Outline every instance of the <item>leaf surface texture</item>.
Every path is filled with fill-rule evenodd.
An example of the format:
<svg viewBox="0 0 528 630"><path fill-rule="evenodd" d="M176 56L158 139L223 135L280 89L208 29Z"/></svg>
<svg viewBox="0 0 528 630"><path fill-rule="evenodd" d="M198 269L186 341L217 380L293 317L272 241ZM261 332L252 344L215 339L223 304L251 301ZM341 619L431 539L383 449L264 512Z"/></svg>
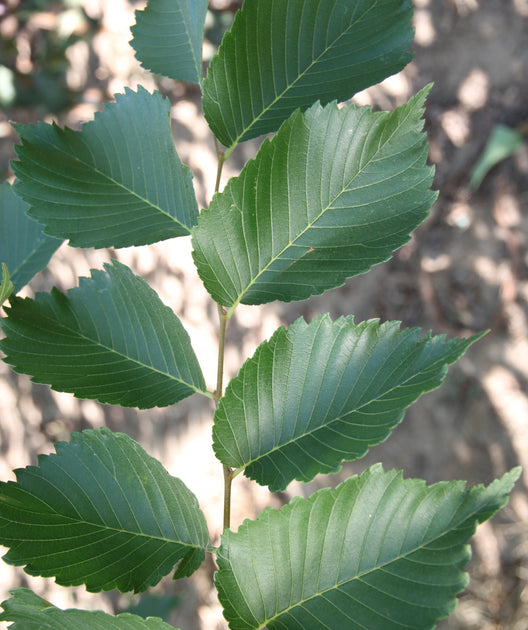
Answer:
<svg viewBox="0 0 528 630"><path fill-rule="evenodd" d="M383 442L394 427L402 421L405 409L424 393L438 387L445 378L448 366L457 360L480 335L460 340L428 335L421 339L419 329L400 329L400 322L388 322L381 325L375 319L355 325L352 317L341 318L333 322L327 314L308 324L301 317L287 329L281 326L269 341L263 342L230 383L214 415L213 442L216 455L225 466L245 469L245 474L273 491L282 490L293 480L309 481L318 473L336 472L343 460L350 461L363 456L369 447Z"/></svg>
<svg viewBox="0 0 528 630"><path fill-rule="evenodd" d="M297 112L285 123L271 142L265 141L254 160L247 163L239 176L230 180L223 192L214 196L209 209L202 211L197 227L193 231L194 260L206 289L217 302L233 310L238 303L259 304L277 300L302 300L343 284L345 279L365 272L373 265L387 260L395 250L409 240L409 235L425 218L437 195L430 190L434 169L426 165L427 149L421 116L428 87L391 114L349 104L339 109L334 103L323 107L316 104L304 114Z"/></svg>
<svg viewBox="0 0 528 630"><path fill-rule="evenodd" d="M0 483L0 543L10 548L3 560L16 566L25 565L26 573L47 577L55 576L58 584L66 586L85 584L88 591L117 590L140 592L154 585L178 564L199 549L202 561L210 543L204 516L195 497L182 481L169 475L160 462L150 456L128 436L104 429L72 434L71 443L56 443L56 454L39 457L39 467L30 466L16 471L17 482Z"/></svg>
<svg viewBox="0 0 528 630"><path fill-rule="evenodd" d="M22 288L40 271L46 267L51 257L61 244L62 240L46 235L41 225L27 216L26 211L30 207L15 194L11 185L7 181L0 184L0 262L6 263L16 293Z"/></svg>
<svg viewBox="0 0 528 630"><path fill-rule="evenodd" d="M109 104L79 131L42 123L36 125L15 125L22 143L17 148L18 161L12 163L18 179L14 190L31 206L28 214L44 225L47 233L70 240L72 247L123 247L148 244L173 237L189 235L198 213L190 169L182 164L174 146L169 119L170 103L157 92L151 94L140 86L136 93L127 88L125 94L115 95L116 102Z"/></svg>
<svg viewBox="0 0 528 630"><path fill-rule="evenodd" d="M205 393L205 383L188 335L177 316L163 304L157 294L126 266L114 261L113 265L105 264L105 271L93 270L91 278L81 278L78 288L71 289L66 296L54 288L50 294L38 293L35 299L14 298L2 325L6 338L0 342L0 349L7 355L5 360L18 372L29 374L34 382L44 383L59 391L71 392L80 398L93 398L105 403L144 408L167 406L197 392Z"/></svg>
<svg viewBox="0 0 528 630"><path fill-rule="evenodd" d="M306 109L318 99L324 104L334 100L342 101L351 98L355 93L400 71L412 58L408 52L414 31L410 28L413 4L408 0L245 0L229 33L224 36L218 55L213 58L203 88L203 105L205 117L217 138L231 150L237 143L277 130L296 108Z"/></svg>
<svg viewBox="0 0 528 630"><path fill-rule="evenodd" d="M467 575L462 571L470 557L468 543L478 524L488 519L506 503L508 494L521 471L515 469L487 487L479 486L466 489L463 482L443 482L427 487L422 480L403 480L400 471L384 472L378 464L357 477L352 477L333 490L323 488L308 499L295 498L278 512L268 508L254 521L245 520L237 532L226 531L218 555L219 571L214 578L230 630L335 630L398 629L433 630L436 620L446 617L455 607L455 597L467 584Z"/></svg>
<svg viewBox="0 0 528 630"><path fill-rule="evenodd" d="M136 12L136 23L132 28L133 39L130 43L136 52L136 56L142 66L154 72L176 80L188 81L200 84L202 79L202 45L204 25L209 0L149 0L145 9Z"/></svg>

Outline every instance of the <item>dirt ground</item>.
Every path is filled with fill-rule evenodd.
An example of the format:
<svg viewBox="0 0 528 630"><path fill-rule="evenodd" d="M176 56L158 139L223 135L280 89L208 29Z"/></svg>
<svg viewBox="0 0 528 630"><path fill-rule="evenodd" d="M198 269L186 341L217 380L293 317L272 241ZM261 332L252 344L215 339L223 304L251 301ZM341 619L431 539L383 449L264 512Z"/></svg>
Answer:
<svg viewBox="0 0 528 630"><path fill-rule="evenodd" d="M437 626L444 630L527 630L528 620L528 145L493 169L476 192L469 190L469 176L495 124L502 123L528 134L528 0L415 0L415 59L402 73L355 97L359 103L391 110L432 80L435 84L427 104L426 123L439 198L426 222L391 261L333 291L307 302L238 308L228 332L227 371L232 376L247 356L282 323L288 324L302 314L308 320L325 311L334 317L353 313L357 321L372 317L402 321L404 325L462 337L487 328L491 331L451 370L445 386L419 400L387 441L337 475L317 478L307 486L293 482L279 498L241 477L234 480L234 527L244 518L255 516L262 508L337 482L377 461L432 482L459 478L486 484L515 465L522 464L525 471L505 509L477 530L469 569L471 580L452 616ZM52 441L67 439L70 432L103 425L130 434L196 493L216 540L221 529L222 474L210 447L211 407L193 398L167 409L138 412L79 400L31 383L28 378L15 375L3 362L0 367L0 479L13 479L11 470L35 462L37 454L52 451ZM210 388L214 389L217 313L194 272L188 238L147 247L114 251L74 250L64 245L25 291L28 295L55 285L64 290L76 285L78 278L114 256L147 280L181 318L190 334ZM135 4L124 0L83 0L84 11L96 24L93 39L71 47L66 78L82 98L54 119L77 129L112 94L139 83L152 90L156 81L138 66L127 43ZM176 145L182 159L194 169L196 191L202 204L211 197L216 169L212 139L201 116L199 95L191 89L162 80L156 85L173 100L172 121ZM186 584L164 580L153 592L158 597L176 593L179 601L169 621L184 630L218 630L227 628L210 582L213 566L205 566ZM0 563L0 602L14 586L28 586L60 607L77 606L116 612L138 601L115 593L89 594L83 589L62 589L49 580L28 577L19 569ZM15 135L7 121L31 122L42 116L36 107L0 111L0 173L6 178ZM256 141L239 147L226 165L224 182L256 151Z"/></svg>

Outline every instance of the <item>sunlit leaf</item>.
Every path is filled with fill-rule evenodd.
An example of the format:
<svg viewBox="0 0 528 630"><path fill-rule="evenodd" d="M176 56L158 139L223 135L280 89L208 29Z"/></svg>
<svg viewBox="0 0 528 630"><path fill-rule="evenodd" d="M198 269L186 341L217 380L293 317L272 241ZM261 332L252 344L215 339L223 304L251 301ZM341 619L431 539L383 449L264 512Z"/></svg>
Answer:
<svg viewBox="0 0 528 630"><path fill-rule="evenodd" d="M478 524L488 519L507 502L507 496L521 472L518 467L487 487L480 486L464 489L464 482L443 482L427 487L421 479L403 480L399 471L384 472L379 464L357 477L352 477L334 490L324 489L305 499L296 498L278 512L268 508L254 521L245 520L237 532L226 531L218 555L219 569L215 581L230 630L337 630L396 629L433 630L436 621L445 617L455 608L457 595L467 584L467 575L462 571L470 556L468 543Z"/></svg>
<svg viewBox="0 0 528 630"><path fill-rule="evenodd" d="M282 326L269 341L263 342L230 383L215 415L213 434L215 453L222 463L235 469L245 468L245 475L274 490L282 490L294 479L309 481L318 473L336 472L343 460L351 461L363 456L369 447L383 442L394 427L402 421L405 409L423 394L439 386L445 378L448 366L456 361L479 336L460 340L428 335L420 339L420 329L400 329L400 322L388 322L381 325L376 319L354 325L352 316L332 322L327 314L308 324L301 317L287 330Z"/></svg>
<svg viewBox="0 0 528 630"><path fill-rule="evenodd" d="M203 211L193 232L194 260L206 288L216 301L233 311L238 303L259 304L276 300L302 300L342 284L347 278L366 272L371 266L389 259L393 252L409 240L409 235L425 218L437 195L430 189L434 171L426 162L428 150L421 117L428 87L392 113L371 111L370 107L315 105L304 114L297 112L283 126L271 142L265 141L255 159L247 163L239 176L230 180L222 193L215 195L208 209Z"/></svg>

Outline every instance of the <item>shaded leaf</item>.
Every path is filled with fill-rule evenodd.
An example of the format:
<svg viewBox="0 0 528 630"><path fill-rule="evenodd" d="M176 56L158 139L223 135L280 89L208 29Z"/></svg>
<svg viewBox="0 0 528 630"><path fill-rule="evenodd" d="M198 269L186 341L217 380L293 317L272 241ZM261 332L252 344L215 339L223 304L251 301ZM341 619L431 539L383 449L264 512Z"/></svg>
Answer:
<svg viewBox="0 0 528 630"><path fill-rule="evenodd" d="M297 112L285 123L271 142L265 141L255 159L247 163L239 176L230 180L222 193L215 195L208 210L203 211L193 232L194 260L206 288L215 300L232 311L238 303L259 304L276 300L302 300L343 284L346 278L365 272L373 265L387 260L395 250L409 240L409 235L425 218L437 195L430 190L434 170L426 164L427 150L421 117L423 104L429 89L427 88L391 114L349 104L339 109L334 103L323 108L316 104L304 114Z"/></svg>
<svg viewBox="0 0 528 630"><path fill-rule="evenodd" d="M127 88L125 94L117 94L115 103L106 105L103 112L96 113L94 120L84 125L80 132L44 123L36 125L15 125L22 143L16 148L19 159L11 164L18 179L14 190L31 206L28 214L45 226L46 233L69 239L73 247L123 247L148 244L173 237L189 235L198 213L190 169L182 164L175 150L169 121L170 103L157 92L151 94L139 85L137 93Z"/></svg>
<svg viewBox="0 0 528 630"><path fill-rule="evenodd" d="M14 286L10 279L9 273L6 265L2 262L2 274L0 288L0 307L10 296L14 290Z"/></svg>
<svg viewBox="0 0 528 630"><path fill-rule="evenodd" d="M509 127L497 123L493 129L483 152L479 158L472 171L470 181L470 186L473 190L477 190L488 173L494 166L516 153L523 146L523 137L519 132Z"/></svg>
<svg viewBox="0 0 528 630"><path fill-rule="evenodd" d="M199 551L203 562L206 550L211 549L205 518L195 497L182 481L169 475L159 461L150 456L128 436L104 428L72 434L71 443L60 442L55 445L56 454L39 457L39 466L16 470L17 482L0 483L0 543L11 548L3 558L8 563L24 567L28 574L56 578L57 583L66 586L84 584L90 592L116 588L122 591L143 591L157 582L190 554Z"/></svg>
<svg viewBox="0 0 528 630"><path fill-rule="evenodd" d="M0 261L6 263L16 292L25 286L33 277L37 273L46 267L52 255L61 244L62 240L44 234L42 226L27 216L26 211L29 206L16 195L9 183L5 181L0 186Z"/></svg>
<svg viewBox="0 0 528 630"><path fill-rule="evenodd" d="M461 340L429 335L420 340L420 329L400 329L400 322L388 322L380 325L377 319L355 325L351 316L333 321L326 314L308 324L301 317L287 329L280 327L270 340L262 343L229 385L215 413L213 439L215 453L222 463L233 468L244 468L247 476L275 491L284 489L292 480L309 481L318 473L336 472L343 460L350 461L363 456L369 447L383 442L394 427L402 421L405 409L423 394L439 386L445 378L448 365L454 363L480 335Z"/></svg>
<svg viewBox="0 0 528 630"><path fill-rule="evenodd" d="M4 610L0 617L0 621L11 621L16 622L8 627L12 630L176 630L171 626L154 616L147 619L128 613L124 613L114 616L98 611L86 611L74 609L64 610L57 608L47 601L39 597L29 590L24 588L10 590L12 597L1 604Z"/></svg>
<svg viewBox="0 0 528 630"><path fill-rule="evenodd" d="M153 289L126 266L114 261L113 265L105 264L105 271L92 270L92 278L80 278L79 287L69 290L66 296L54 288L50 294L38 293L35 299L15 298L1 323L6 338L0 342L0 349L7 355L5 361L20 373L29 374L34 382L47 384L58 391L70 392L81 398L97 399L101 402L131 407L147 408L170 405L197 392L206 394L203 376L186 331L173 311L164 305Z"/></svg>
<svg viewBox="0 0 528 630"><path fill-rule="evenodd" d="M268 508L254 521L245 520L236 534L228 530L223 536L217 559L219 568L215 581L230 630L249 630L265 628L272 630L313 630L345 628L349 630L382 629L433 629L437 620L446 617L456 606L455 596L467 585L467 575L462 571L470 556L468 543L478 524L488 519L507 502L507 495L522 471L517 468L485 488L481 485L466 490L463 482L444 482L427 487L421 479L403 480L399 471L383 472L381 465L375 465L358 477L354 476L333 490L323 489L307 499L296 498L278 512Z"/></svg>
<svg viewBox="0 0 528 630"><path fill-rule="evenodd" d="M245 0L229 33L225 35L218 54L213 59L203 86L203 106L205 116L214 134L230 151L240 142L277 130L296 108L306 109L319 99L324 104L334 100L342 101L351 98L355 93L400 71L413 57L408 53L414 31L409 27L412 16L412 4L410 0L282 0Z"/></svg>
<svg viewBox="0 0 528 630"><path fill-rule="evenodd" d="M154 72L171 78L200 84L202 79L202 47L204 24L209 0L149 0L145 9L135 12L136 23L131 29L133 36L131 43L142 66Z"/></svg>

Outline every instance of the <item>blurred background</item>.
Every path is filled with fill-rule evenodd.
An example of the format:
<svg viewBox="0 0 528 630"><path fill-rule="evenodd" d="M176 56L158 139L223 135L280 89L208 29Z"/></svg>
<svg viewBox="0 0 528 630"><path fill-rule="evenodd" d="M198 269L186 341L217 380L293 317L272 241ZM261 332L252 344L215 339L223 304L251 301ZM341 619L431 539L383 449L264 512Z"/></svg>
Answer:
<svg viewBox="0 0 528 630"><path fill-rule="evenodd" d="M354 313L356 321L375 317L454 336L466 336L485 329L491 330L450 372L445 385L415 403L387 441L334 476L316 478L310 485L292 483L284 494L275 495L239 476L233 486L234 527L269 504L278 507L295 495L308 495L320 487L335 484L377 461L432 482L459 478L485 484L521 463L525 471L505 509L476 532L470 566L471 581L452 617L437 626L444 630L525 630L528 626L528 100L528 0L415 0L415 60L401 73L354 97L358 103L391 110L432 80L435 84L427 103L426 124L430 145L430 161L436 165L435 187L441 192L428 220L391 261L347 282L343 287L306 302L238 308L229 326L226 367L229 378L277 326L330 311L332 317ZM199 88L156 77L141 68L128 44L135 11L146 3L123 0L5 0L0 3L0 181L13 178L9 165L17 139L10 122L54 121L77 129L125 86L158 89L172 100L171 118L177 151L193 171L199 203L206 204L214 187L216 160L212 138L202 117ZM193 397L172 408L138 411L79 400L30 382L0 363L0 479L14 479L12 469L36 463L37 454L53 452L52 442L67 439L70 432L103 426L128 433L195 492L208 519L211 534L218 543L222 515L222 471L211 450L211 405ZM77 277L115 257L148 281L181 318L189 332L211 390L215 387L217 312L194 272L189 239L174 239L153 246L118 250L83 250L61 247L45 270L24 291L25 296L56 286L65 291L77 284ZM28 577L23 571L0 562L0 602L12 587L27 586L59 607L99 608L113 613L131 609L140 614L162 616L183 630L226 630L210 577L214 568L211 560L187 582L174 582L168 577L147 595L91 594L82 589L63 589L50 580ZM209 60L241 1L210 0L204 58ZM223 184L258 150L257 140L238 147L225 166Z"/></svg>

